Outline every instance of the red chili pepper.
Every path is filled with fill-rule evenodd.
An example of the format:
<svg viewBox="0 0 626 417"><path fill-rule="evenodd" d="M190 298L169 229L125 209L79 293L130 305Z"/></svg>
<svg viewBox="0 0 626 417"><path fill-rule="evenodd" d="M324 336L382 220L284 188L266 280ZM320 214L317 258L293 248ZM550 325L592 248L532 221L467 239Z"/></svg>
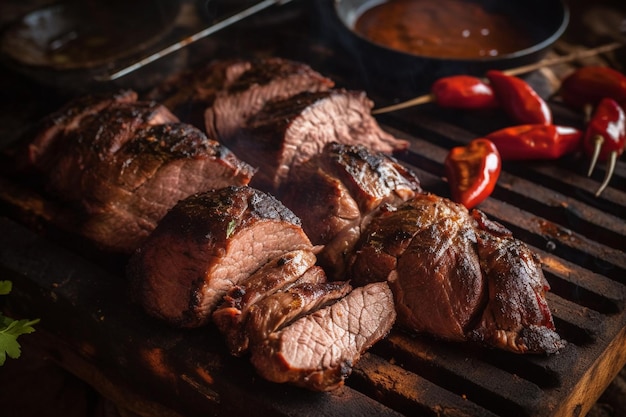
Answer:
<svg viewBox="0 0 626 417"><path fill-rule="evenodd" d="M596 193L598 197L609 183L614 171L617 159L623 152L626 145L626 114L619 104L613 98L604 98L599 102L587 127L583 144L583 148L586 154L591 157L591 161L588 176L590 176L598 160L603 161L607 161L607 171L603 182Z"/></svg>
<svg viewBox="0 0 626 417"><path fill-rule="evenodd" d="M611 68L602 66L586 66L576 70L564 78L559 89L559 94L566 105L578 109L583 109L587 106L595 106L605 97L612 98L623 106L626 106L626 76L620 72Z"/></svg>
<svg viewBox="0 0 626 417"><path fill-rule="evenodd" d="M500 105L509 116L512 119L518 124L552 124L552 114L551 110L545 101L536 92L530 85L520 78L508 75L498 70L490 70L486 74Z"/></svg>
<svg viewBox="0 0 626 417"><path fill-rule="evenodd" d="M583 133L581 130L572 127L552 125L536 124L528 124L509 127L488 134L486 138L492 141L496 146L503 160L549 159L557 159L568 153L573 152L579 149Z"/></svg>
<svg viewBox="0 0 626 417"><path fill-rule="evenodd" d="M438 79L431 87L431 93L434 97L436 102L439 106L447 108L466 109L481 109L496 108L498 103L491 86L479 78L467 75L455 75Z"/></svg>
<svg viewBox="0 0 626 417"><path fill-rule="evenodd" d="M473 140L466 146L456 147L450 150L444 162L444 166L451 192L452 200L463 205L469 209L477 205L484 200L493 192L501 170L501 161L499 153L495 145L489 140L485 138L478 138Z"/></svg>

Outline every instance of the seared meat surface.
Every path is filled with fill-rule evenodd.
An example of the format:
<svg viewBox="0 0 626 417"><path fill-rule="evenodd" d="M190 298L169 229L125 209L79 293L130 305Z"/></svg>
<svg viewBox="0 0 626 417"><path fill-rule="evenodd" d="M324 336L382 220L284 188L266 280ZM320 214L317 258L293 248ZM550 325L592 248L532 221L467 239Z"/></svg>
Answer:
<svg viewBox="0 0 626 417"><path fill-rule="evenodd" d="M91 102L86 110L76 110L87 101L83 99L62 109L50 119L57 122L47 125L28 146L28 166L40 173L44 186L54 197L71 205L77 212L71 223L61 225L86 237L103 249L113 252L132 253L155 227L157 223L178 200L196 192L218 187L247 184L254 173L252 167L235 157L233 153L191 125L183 124L166 108L153 102L135 101L136 96L129 93Z"/></svg>
<svg viewBox="0 0 626 417"><path fill-rule="evenodd" d="M381 206L387 204L396 205L410 198L421 191L420 182L415 174L401 165L389 155L373 151L362 145L348 145L332 142L324 146L323 151L292 169L286 181L282 183L278 194L281 201L302 219L303 228L311 240L313 244L324 246L318 255L319 262L333 278L343 279L346 257L351 254L353 246L360 235L361 231Z"/></svg>
<svg viewBox="0 0 626 417"><path fill-rule="evenodd" d="M370 112L373 104L363 92L349 91L337 89L316 93L302 93L283 100L274 100L267 102L261 110L247 120L246 124L238 134L224 142L235 154L259 170L251 185L270 192L275 192L287 177L291 169L321 152L327 143L338 142L349 145L361 144L375 151L390 153L408 148L408 142L396 138L382 130Z"/></svg>
<svg viewBox="0 0 626 417"><path fill-rule="evenodd" d="M250 69L252 65L250 61L239 59L215 60L199 68L189 69L173 75L147 93L145 98L161 103L171 110L179 119L196 127L204 129L204 113L207 107L212 105L216 95L223 87L233 82L246 71Z"/></svg>
<svg viewBox="0 0 626 417"><path fill-rule="evenodd" d="M531 252L527 246L512 237L511 233L497 224L487 219L484 213L474 210L471 214L478 222L478 251L482 269L488 278L490 296L479 321L468 337L481 342L485 341L501 348L519 352L545 352L552 353L558 350L563 344L558 335L554 332L555 328L545 294L550 288L542 272L540 262L535 253Z"/></svg>
<svg viewBox="0 0 626 417"><path fill-rule="evenodd" d="M146 96L150 99L159 101L169 108L182 120L200 128L205 128L208 135L219 140L231 137L243 123L245 119L260 109L266 101L275 98L286 98L304 91L322 91L332 87L334 82L318 73L305 64L282 58L271 57L248 60L238 59L213 61L203 67L186 71L170 78L154 89Z"/></svg>
<svg viewBox="0 0 626 417"><path fill-rule="evenodd" d="M384 282L353 290L347 281L327 282L324 272L316 263L314 248L300 226L299 219L271 195L250 187L230 187L193 195L177 203L162 220L147 240L131 257L127 271L133 297L150 314L177 326L196 327L213 322L224 337L232 354L239 356L250 351L254 364L263 376L275 382L288 382L322 392L340 386L363 351L389 332L396 317L390 288Z"/></svg>
<svg viewBox="0 0 626 417"><path fill-rule="evenodd" d="M565 344L554 330L554 324L545 299L545 293L549 288L537 259L523 243L514 239L509 231L477 211L470 213L462 206L451 201L431 194L421 194L401 205L382 213L371 221L357 246L351 262L351 275L355 284L364 284L374 281L388 281L394 293L399 325L408 329L455 341L473 340L518 353L533 352L555 353Z"/></svg>
<svg viewBox="0 0 626 417"><path fill-rule="evenodd" d="M393 302L393 296L387 283L381 282L354 289L338 301L311 314L306 315L278 331L271 333L263 342L253 346L251 361L260 375L271 381L282 383L287 382L314 390L327 391L342 385L362 353L379 340L387 335L393 325L396 315Z"/></svg>
<svg viewBox="0 0 626 417"><path fill-rule="evenodd" d="M272 100L283 100L304 92L315 92L326 91L334 86L334 82L318 73L306 64L279 58L269 58L252 61L249 68L233 81L225 84L216 95L212 105L207 108L204 115L204 125L209 135L216 138L225 143L230 143L246 123L247 120L261 110L266 103Z"/></svg>
<svg viewBox="0 0 626 417"><path fill-rule="evenodd" d="M134 253L129 262L128 271L134 297L148 313L179 326L194 327L210 323L212 313L228 292L270 261L296 250L313 250L308 238L301 229L299 219L272 196L249 187L236 187L232 186L193 195L181 201L169 211L143 245Z"/></svg>

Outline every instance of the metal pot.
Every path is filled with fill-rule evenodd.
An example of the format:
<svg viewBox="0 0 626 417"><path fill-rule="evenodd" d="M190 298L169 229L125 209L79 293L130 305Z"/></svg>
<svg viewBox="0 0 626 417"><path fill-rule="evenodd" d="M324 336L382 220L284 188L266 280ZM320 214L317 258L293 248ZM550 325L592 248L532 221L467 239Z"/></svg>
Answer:
<svg viewBox="0 0 626 417"><path fill-rule="evenodd" d="M419 55L400 51L374 43L356 32L354 26L356 20L362 12L382 1L362 0L320 0L318 8L336 43L351 55L354 67L358 70L367 88L387 96L406 98L425 92L436 79L447 75L460 74L482 75L487 69L506 69L535 62L541 59L552 44L564 33L569 21L569 11L563 0L470 0L471 3L478 4L488 10L508 16L525 29L531 40L529 47L509 53L493 56L470 58L455 58Z"/></svg>

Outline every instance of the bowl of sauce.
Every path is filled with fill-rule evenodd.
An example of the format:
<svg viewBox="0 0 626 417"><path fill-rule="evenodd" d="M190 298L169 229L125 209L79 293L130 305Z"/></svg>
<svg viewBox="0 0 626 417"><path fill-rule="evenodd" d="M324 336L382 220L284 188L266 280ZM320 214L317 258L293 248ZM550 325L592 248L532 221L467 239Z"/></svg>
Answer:
<svg viewBox="0 0 626 417"><path fill-rule="evenodd" d="M338 33L343 47L368 71L368 78L381 82L397 80L407 88L425 88L438 77L462 73L482 76L487 69L505 69L532 63L542 58L553 43L564 33L569 21L569 12L563 0L334 0L331 11L339 25Z"/></svg>

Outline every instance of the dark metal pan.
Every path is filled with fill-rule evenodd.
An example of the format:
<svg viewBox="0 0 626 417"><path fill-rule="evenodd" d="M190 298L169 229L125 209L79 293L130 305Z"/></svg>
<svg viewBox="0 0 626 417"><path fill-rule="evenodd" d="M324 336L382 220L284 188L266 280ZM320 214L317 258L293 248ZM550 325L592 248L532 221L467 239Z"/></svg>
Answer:
<svg viewBox="0 0 626 417"><path fill-rule="evenodd" d="M99 74L155 45L171 32L181 8L181 1L165 0L140 0L129 2L121 0L104 1L70 1L48 5L30 12L3 28L0 38L0 48L3 64L45 85L64 90L76 90L89 87L95 75Z"/></svg>

